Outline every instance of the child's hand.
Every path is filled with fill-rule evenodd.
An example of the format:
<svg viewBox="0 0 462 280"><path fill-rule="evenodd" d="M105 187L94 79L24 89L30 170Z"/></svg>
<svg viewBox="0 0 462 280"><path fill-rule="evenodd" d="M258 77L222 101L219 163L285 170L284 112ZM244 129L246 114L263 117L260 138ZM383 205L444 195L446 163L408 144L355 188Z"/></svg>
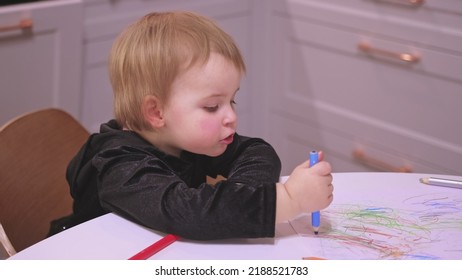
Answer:
<svg viewBox="0 0 462 280"><path fill-rule="evenodd" d="M294 169L292 173L284 184L277 183L277 202L276 221L279 222L290 219L301 213L318 211L327 207L333 200L332 170L331 165L327 162L321 161L310 168L308 160Z"/></svg>

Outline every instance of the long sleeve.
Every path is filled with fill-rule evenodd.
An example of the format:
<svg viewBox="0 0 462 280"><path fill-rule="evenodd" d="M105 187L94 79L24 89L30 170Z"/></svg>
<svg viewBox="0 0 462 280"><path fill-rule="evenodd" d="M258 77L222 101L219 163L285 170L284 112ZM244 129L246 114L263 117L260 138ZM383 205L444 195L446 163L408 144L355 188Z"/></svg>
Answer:
<svg viewBox="0 0 462 280"><path fill-rule="evenodd" d="M160 157L149 150L123 146L115 147L101 152L93 159L93 163L98 170L98 191L102 207L143 225L163 232L176 234L185 238L200 240L235 238L274 237L276 194L275 186L280 174L280 160L271 146L260 139L241 137L222 156L215 158L198 157L192 161L184 161L167 157ZM209 173L224 175L228 179L213 186L203 182L197 183L193 178L204 177Z"/></svg>

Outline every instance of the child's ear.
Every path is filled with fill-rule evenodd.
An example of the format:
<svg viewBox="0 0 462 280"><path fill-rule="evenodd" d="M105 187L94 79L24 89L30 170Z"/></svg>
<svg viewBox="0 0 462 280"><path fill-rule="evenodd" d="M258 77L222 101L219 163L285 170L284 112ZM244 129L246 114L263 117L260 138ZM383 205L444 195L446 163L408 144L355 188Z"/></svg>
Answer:
<svg viewBox="0 0 462 280"><path fill-rule="evenodd" d="M154 128L159 128L163 126L165 122L163 116L162 108L161 103L157 97L153 96L150 95L145 97L142 104L142 111L144 119Z"/></svg>

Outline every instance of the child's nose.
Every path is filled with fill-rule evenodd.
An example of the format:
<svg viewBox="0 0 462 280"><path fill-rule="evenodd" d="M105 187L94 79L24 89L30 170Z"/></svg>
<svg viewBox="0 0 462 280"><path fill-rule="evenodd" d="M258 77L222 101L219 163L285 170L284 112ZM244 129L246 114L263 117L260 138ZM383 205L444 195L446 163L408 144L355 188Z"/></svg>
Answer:
<svg viewBox="0 0 462 280"><path fill-rule="evenodd" d="M227 126L231 124L235 124L237 120L237 115L234 109L235 108L230 108L227 112L223 121L223 123L226 127Z"/></svg>

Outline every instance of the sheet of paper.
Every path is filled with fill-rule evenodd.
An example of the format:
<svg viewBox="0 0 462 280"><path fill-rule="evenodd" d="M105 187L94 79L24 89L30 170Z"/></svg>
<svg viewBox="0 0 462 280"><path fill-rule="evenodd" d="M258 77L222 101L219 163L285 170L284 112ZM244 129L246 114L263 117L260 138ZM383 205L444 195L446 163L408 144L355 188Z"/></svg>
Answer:
<svg viewBox="0 0 462 280"><path fill-rule="evenodd" d="M319 235L314 235L309 214L302 215L290 222L294 230L306 240L306 245L307 256L311 255L331 259L462 259L462 190L447 188L397 185L378 188L374 187L356 186L352 184L335 190L335 196L333 204L321 212L321 226Z"/></svg>

